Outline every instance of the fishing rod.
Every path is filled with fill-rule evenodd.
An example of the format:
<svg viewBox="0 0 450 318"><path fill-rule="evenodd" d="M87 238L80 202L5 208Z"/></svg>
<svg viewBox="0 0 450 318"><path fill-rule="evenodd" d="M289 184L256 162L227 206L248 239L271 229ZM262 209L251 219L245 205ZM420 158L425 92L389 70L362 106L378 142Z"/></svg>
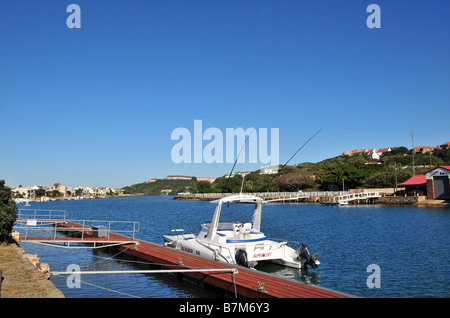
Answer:
<svg viewBox="0 0 450 318"><path fill-rule="evenodd" d="M225 185L222 189L222 195L227 187L229 180L239 158L241 154L241 153L245 146L250 136L255 130L255 128L253 128L253 130L248 134L244 143L241 148L239 153L236 158L233 166L228 176L227 181Z"/></svg>
<svg viewBox="0 0 450 318"><path fill-rule="evenodd" d="M264 188L266 188L278 175L289 162L296 154L318 134L321 130L320 128L316 133L309 138L290 158L278 171L266 185Z"/></svg>

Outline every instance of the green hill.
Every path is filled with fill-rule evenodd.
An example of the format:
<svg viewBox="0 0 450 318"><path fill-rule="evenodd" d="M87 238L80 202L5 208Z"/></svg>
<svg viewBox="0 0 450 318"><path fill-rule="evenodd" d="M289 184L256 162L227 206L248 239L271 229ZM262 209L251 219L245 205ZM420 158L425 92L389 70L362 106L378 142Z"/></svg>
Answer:
<svg viewBox="0 0 450 318"><path fill-rule="evenodd" d="M383 154L379 160L368 159L366 155L361 153L351 156L339 156L327 159L317 163L302 163L295 166L286 166L274 179L274 175L261 175L258 170L251 172L244 177L243 192L249 193L254 192L277 191L295 192L301 190L335 190L363 188L392 188L410 178L413 174L411 153L404 147L396 147L390 152ZM243 178L239 175L235 175L230 178L224 177L217 178L214 182L190 180L173 180L161 179L151 183L141 183L123 188L124 192L132 194L141 193L147 195L158 195L162 189L172 189L171 195L181 192L201 193L240 192ZM441 165L450 165L450 149L436 149L433 153L415 154L414 158L416 174L422 174Z"/></svg>
<svg viewBox="0 0 450 318"><path fill-rule="evenodd" d="M149 183L145 182L129 186L122 188L125 194L133 194L156 195L160 195L162 190L166 190L171 189L172 191L169 195L173 195L180 192L188 191L195 188L197 182L195 178L189 180L179 180L159 179L154 182Z"/></svg>

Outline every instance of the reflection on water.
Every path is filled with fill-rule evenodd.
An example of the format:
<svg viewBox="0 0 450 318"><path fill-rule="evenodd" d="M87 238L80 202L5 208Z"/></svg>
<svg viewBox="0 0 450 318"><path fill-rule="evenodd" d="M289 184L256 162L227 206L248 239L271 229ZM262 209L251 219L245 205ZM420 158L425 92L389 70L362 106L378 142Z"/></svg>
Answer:
<svg viewBox="0 0 450 318"><path fill-rule="evenodd" d="M320 276L318 272L314 270L308 269L297 269L290 267L288 267L273 263L269 262L259 262L255 269L271 274L279 276L284 278L302 282L302 283L309 284L320 285Z"/></svg>
<svg viewBox="0 0 450 318"><path fill-rule="evenodd" d="M81 275L81 288L69 288L68 279L74 279L66 275L51 275L50 279L57 288L63 291L67 298L166 298L202 298L223 297L220 293L213 290L208 290L189 281L170 274L148 274L91 274ZM22 243L22 247L29 253L38 255L42 262L50 264L50 271L66 272L68 265L75 264L79 266L81 271L119 271L159 269L144 261L129 260L125 254L114 255L106 252L102 249L81 249L73 250L26 243Z"/></svg>

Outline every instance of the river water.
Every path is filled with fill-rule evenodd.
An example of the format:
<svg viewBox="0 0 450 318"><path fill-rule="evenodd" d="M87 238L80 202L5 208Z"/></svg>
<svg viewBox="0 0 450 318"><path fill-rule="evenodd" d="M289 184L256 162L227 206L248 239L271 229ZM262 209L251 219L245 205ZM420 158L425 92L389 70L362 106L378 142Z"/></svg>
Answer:
<svg viewBox="0 0 450 318"><path fill-rule="evenodd" d="M312 253L321 253L319 269L302 271L276 265L258 266L258 269L301 281L311 283L358 296L372 298L420 298L424 297L445 298L450 297L450 208L421 208L409 206L353 205L343 207L314 204L273 204L263 205L262 224L261 229L267 237L301 242L309 245ZM67 210L69 220L105 220L138 221L140 226L137 238L159 244L163 244L162 235L170 233L170 229L183 228L186 233L198 233L201 223L211 221L215 205L208 202L178 201L169 196L145 196L98 199L45 202L31 203L30 207L18 206L23 209ZM168 275L152 274L107 274L101 275L82 275L80 288L69 288L66 276L51 276L51 281L70 298L94 298L133 297L162 298L221 297L213 291L197 287ZM65 271L70 264L77 264L82 271L91 270L133 270L142 268L143 264L129 262L99 250L52 247L22 242L22 246L27 253L38 254L42 262L49 264L51 271ZM245 216L239 211L230 209L229 220L250 221L251 213ZM224 206L222 214L226 217L228 207ZM380 283L372 288L368 283Z"/></svg>

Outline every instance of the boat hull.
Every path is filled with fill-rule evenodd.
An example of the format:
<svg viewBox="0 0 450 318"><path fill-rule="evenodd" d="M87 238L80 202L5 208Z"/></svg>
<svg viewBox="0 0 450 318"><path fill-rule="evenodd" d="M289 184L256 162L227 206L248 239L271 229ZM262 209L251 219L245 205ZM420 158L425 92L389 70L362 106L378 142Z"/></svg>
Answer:
<svg viewBox="0 0 450 318"><path fill-rule="evenodd" d="M245 240L233 240L236 242L220 245L214 244L199 240L192 234L182 236L173 236L167 235L163 236L165 246L171 247L194 255L211 259L217 261L232 264L237 264L236 259L236 252L243 249L246 253L247 259L250 264L254 264L266 261L294 268L301 269L303 264L298 260L296 251L288 246L285 242L275 242L270 240L249 242L241 242Z"/></svg>

